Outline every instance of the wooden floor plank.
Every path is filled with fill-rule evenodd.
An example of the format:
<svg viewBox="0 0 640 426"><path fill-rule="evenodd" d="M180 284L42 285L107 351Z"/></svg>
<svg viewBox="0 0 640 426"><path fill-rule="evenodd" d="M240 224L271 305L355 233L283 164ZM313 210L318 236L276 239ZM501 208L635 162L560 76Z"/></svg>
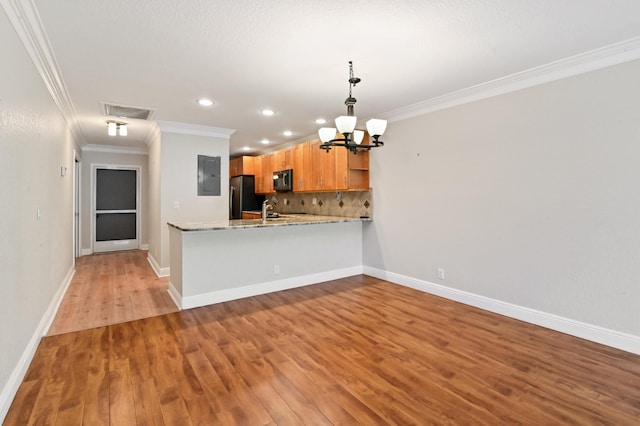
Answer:
<svg viewBox="0 0 640 426"><path fill-rule="evenodd" d="M44 337L5 420L6 425L41 424L125 424L129 425L218 424L230 425L327 424L592 424L637 425L640 418L640 356L634 355L365 276L358 276L311 286L75 332ZM127 276L140 291L140 269L147 260L137 257L103 256L82 267L84 276L99 276L101 281L122 280L110 288L123 290Z"/></svg>
<svg viewBox="0 0 640 426"><path fill-rule="evenodd" d="M147 252L138 250L98 254L76 258L76 271L47 335L55 335L155 316L178 311L177 307L168 294L168 279L156 276L146 259Z"/></svg>

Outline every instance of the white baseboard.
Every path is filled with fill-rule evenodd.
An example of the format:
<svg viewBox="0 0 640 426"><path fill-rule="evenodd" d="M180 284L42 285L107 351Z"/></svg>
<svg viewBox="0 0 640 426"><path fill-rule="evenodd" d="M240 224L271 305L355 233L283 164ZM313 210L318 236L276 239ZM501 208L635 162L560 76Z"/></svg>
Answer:
<svg viewBox="0 0 640 426"><path fill-rule="evenodd" d="M147 256L148 261L155 273L159 278L166 277L170 276L170 269L169 267L165 268L161 268L157 261L155 259L151 254L150 251Z"/></svg>
<svg viewBox="0 0 640 426"><path fill-rule="evenodd" d="M363 269L365 274L391 282L445 298L533 324L625 351L640 355L640 336L631 335L570 319L556 315L512 304L444 286L395 273L365 266Z"/></svg>
<svg viewBox="0 0 640 426"><path fill-rule="evenodd" d="M81 255L84 256L91 255L93 254L93 250L90 248L83 248L81 251Z"/></svg>
<svg viewBox="0 0 640 426"><path fill-rule="evenodd" d="M0 421L4 420L34 356L42 337L46 334L54 319L58 309L71 282L75 272L75 265L72 264L66 275L47 308L17 364L6 383L0 394Z"/></svg>
<svg viewBox="0 0 640 426"><path fill-rule="evenodd" d="M236 288L216 291L192 296L182 297L179 306L183 309L187 309L244 298L274 292L315 284L356 275L362 274L363 270L362 266L356 266L347 268L331 271L267 282Z"/></svg>
<svg viewBox="0 0 640 426"><path fill-rule="evenodd" d="M139 250L148 251L149 249L149 244L140 244L139 249Z"/></svg>
<svg viewBox="0 0 640 426"><path fill-rule="evenodd" d="M171 298L176 305L179 309L183 309L182 306L182 297L180 293L170 281L169 283L168 292Z"/></svg>

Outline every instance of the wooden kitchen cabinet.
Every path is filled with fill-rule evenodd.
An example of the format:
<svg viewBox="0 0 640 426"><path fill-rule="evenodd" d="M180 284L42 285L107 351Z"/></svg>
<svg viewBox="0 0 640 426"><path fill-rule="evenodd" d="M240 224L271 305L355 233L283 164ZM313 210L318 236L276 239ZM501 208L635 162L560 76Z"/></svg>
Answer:
<svg viewBox="0 0 640 426"><path fill-rule="evenodd" d="M266 194L273 193L273 173L280 170L293 169L293 192L301 192L364 190L369 189L369 152L360 152L354 154L342 147L334 147L328 152L320 148L321 140L314 140L295 145L295 146L253 158L253 168L255 175L255 191L259 194ZM368 135L366 134L362 144L368 144Z"/></svg>
<svg viewBox="0 0 640 426"><path fill-rule="evenodd" d="M293 168L293 148L288 148L276 151L275 158L274 171L277 171L291 169Z"/></svg>
<svg viewBox="0 0 640 426"><path fill-rule="evenodd" d="M255 175L255 161L256 157L246 156L242 156L230 160L229 165L230 177L242 175Z"/></svg>
<svg viewBox="0 0 640 426"><path fill-rule="evenodd" d="M336 189L336 147L327 152L319 147L323 143L319 140L310 141L310 152L311 188L309 189L316 191L330 191Z"/></svg>
<svg viewBox="0 0 640 426"><path fill-rule="evenodd" d="M273 175L275 164L275 153L268 153L260 156L261 168L261 178L259 184L257 189L256 187L256 193L262 194L266 194L274 192L273 185Z"/></svg>
<svg viewBox="0 0 640 426"><path fill-rule="evenodd" d="M262 156L256 156L254 162L254 166L255 178L254 180L255 192L259 194L263 192L263 184L262 179L263 181L262 168Z"/></svg>
<svg viewBox="0 0 640 426"><path fill-rule="evenodd" d="M370 152L366 151L367 152L359 152L355 155L350 152L347 157L348 161L348 190L365 190L369 189L370 184L369 157Z"/></svg>
<svg viewBox="0 0 640 426"><path fill-rule="evenodd" d="M246 212L242 212L242 219L261 219L261 215L260 213Z"/></svg>
<svg viewBox="0 0 640 426"><path fill-rule="evenodd" d="M296 145L293 149L293 192L300 192L309 191L311 186L310 183L311 174L310 167L310 142L305 142Z"/></svg>
<svg viewBox="0 0 640 426"><path fill-rule="evenodd" d="M310 154L311 186L308 190L317 191L335 191L358 190L365 190L369 189L369 151L360 151L356 155L342 147L333 147L328 153L320 148L321 141L312 141L310 144L311 156ZM368 145L368 136L365 132L365 137L362 143Z"/></svg>

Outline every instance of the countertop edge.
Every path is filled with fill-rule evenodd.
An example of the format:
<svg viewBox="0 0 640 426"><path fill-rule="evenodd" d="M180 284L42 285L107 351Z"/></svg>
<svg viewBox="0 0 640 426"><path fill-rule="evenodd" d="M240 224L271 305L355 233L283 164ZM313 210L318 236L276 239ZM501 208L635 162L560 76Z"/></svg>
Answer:
<svg viewBox="0 0 640 426"><path fill-rule="evenodd" d="M276 227L283 226L314 225L319 224L354 222L371 222L372 218L359 218L330 216L303 215L305 216L297 216L290 218L282 218L277 221L269 220L264 224L261 219L243 219L214 222L167 222L168 227L184 232L214 231L221 230Z"/></svg>

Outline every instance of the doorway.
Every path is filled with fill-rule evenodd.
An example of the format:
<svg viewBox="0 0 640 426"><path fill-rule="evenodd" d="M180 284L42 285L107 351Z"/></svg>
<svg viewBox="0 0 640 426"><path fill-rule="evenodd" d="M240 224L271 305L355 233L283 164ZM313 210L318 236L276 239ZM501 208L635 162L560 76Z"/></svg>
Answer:
<svg viewBox="0 0 640 426"><path fill-rule="evenodd" d="M93 252L96 253L123 250L139 249L139 209L140 171L139 167L116 167L94 166L94 190L93 241Z"/></svg>

